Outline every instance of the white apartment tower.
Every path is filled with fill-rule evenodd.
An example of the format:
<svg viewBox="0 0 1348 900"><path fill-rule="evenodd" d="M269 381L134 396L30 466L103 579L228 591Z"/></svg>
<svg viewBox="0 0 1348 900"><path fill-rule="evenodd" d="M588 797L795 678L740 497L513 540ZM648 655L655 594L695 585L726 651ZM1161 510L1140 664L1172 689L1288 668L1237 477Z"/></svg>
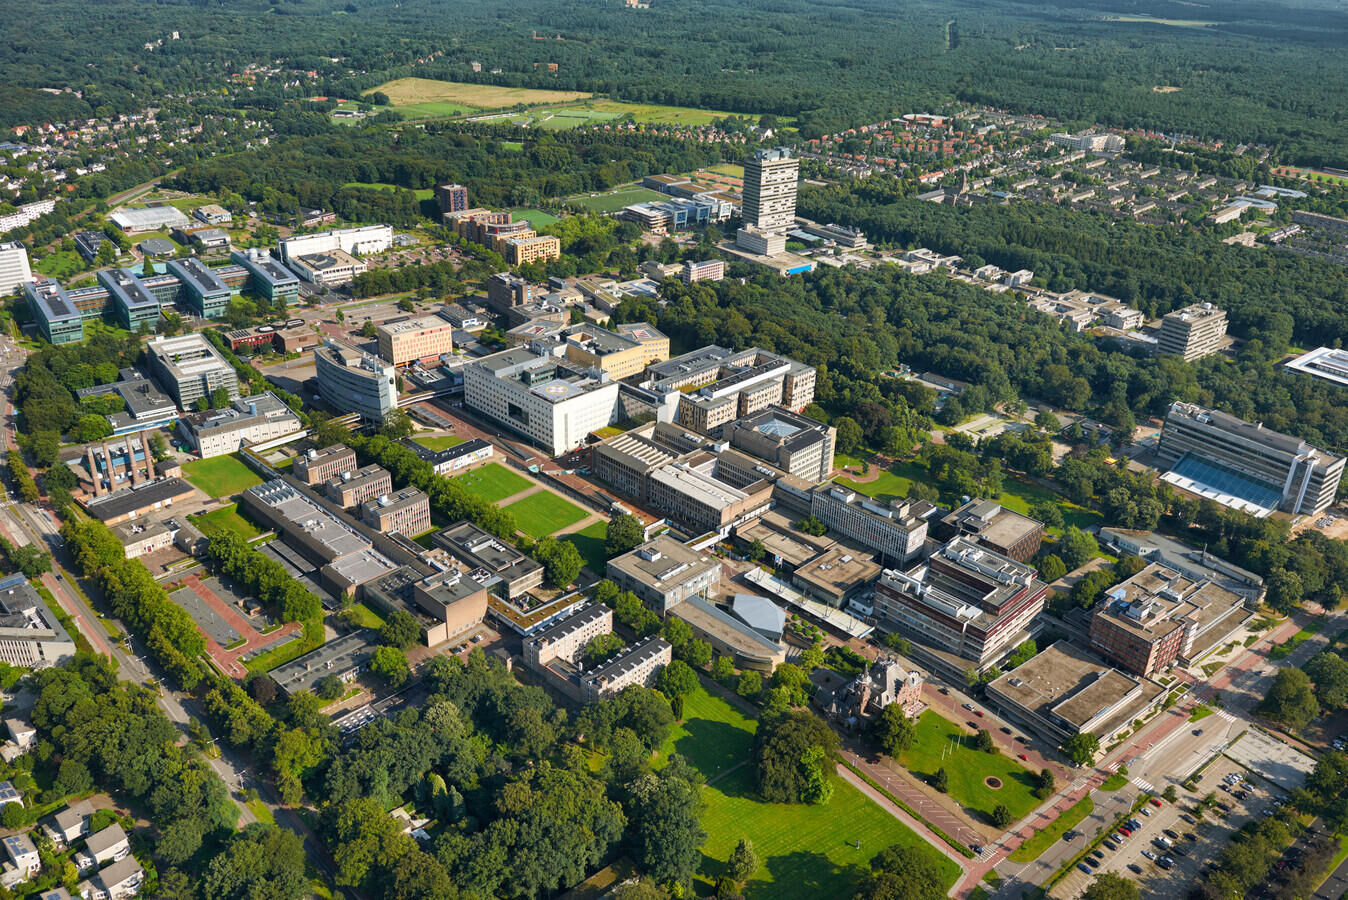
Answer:
<svg viewBox="0 0 1348 900"><path fill-rule="evenodd" d="M27 253L24 246L17 242L0 243L0 296L18 292L23 284L33 281Z"/></svg>
<svg viewBox="0 0 1348 900"><path fill-rule="evenodd" d="M794 223L799 169L799 160L793 157L789 148L780 147L754 151L744 162L744 177L742 207L743 224L765 231L780 231L793 227Z"/></svg>

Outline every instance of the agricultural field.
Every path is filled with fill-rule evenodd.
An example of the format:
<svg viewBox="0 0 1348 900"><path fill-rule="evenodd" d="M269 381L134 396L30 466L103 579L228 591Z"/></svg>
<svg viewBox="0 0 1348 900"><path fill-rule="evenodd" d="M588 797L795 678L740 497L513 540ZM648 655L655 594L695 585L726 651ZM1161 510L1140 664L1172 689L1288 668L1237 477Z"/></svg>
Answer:
<svg viewBox="0 0 1348 900"><path fill-rule="evenodd" d="M513 514L518 527L535 539L540 539L583 519L589 514L574 504L547 490L541 490L505 507L505 510Z"/></svg>
<svg viewBox="0 0 1348 900"><path fill-rule="evenodd" d="M379 91L388 96L392 106L404 112L408 107L419 107L430 115L452 115L479 110L499 109L524 104L566 103L592 96L584 92L513 88L491 85L451 82L409 77L391 81L365 92L366 95ZM431 112L433 110L458 108L458 112Z"/></svg>
<svg viewBox="0 0 1348 900"><path fill-rule="evenodd" d="M667 199L666 195L641 187L627 186L606 193L595 195L582 195L566 199L567 205L599 213L615 213L634 203L657 201Z"/></svg>
<svg viewBox="0 0 1348 900"><path fill-rule="evenodd" d="M607 523L602 521L593 523L581 530L561 537L560 539L572 543L580 553L586 566L594 573L602 576L606 571L607 556L605 549Z"/></svg>
<svg viewBox="0 0 1348 900"><path fill-rule="evenodd" d="M191 461L183 465L184 474L187 480L208 496L220 498L234 495L250 487L261 483L262 479L234 455L225 455L202 460Z"/></svg>
<svg viewBox="0 0 1348 900"><path fill-rule="evenodd" d="M393 191L400 189L399 186L386 183L370 183L350 182L343 185L343 187L349 187L382 190ZM427 200L433 198L433 190L429 188L422 189L414 189L413 192L418 200Z"/></svg>
<svg viewBox="0 0 1348 900"><path fill-rule="evenodd" d="M493 503L529 488L533 483L528 479L511 471L498 463L490 463L466 473L456 476L452 479L472 494Z"/></svg>
<svg viewBox="0 0 1348 900"><path fill-rule="evenodd" d="M916 777L928 780L942 767L947 772L950 797L964 807L979 813L988 821L995 806L1005 805L1015 820L1020 820L1041 802L1033 796L1034 774L1004 754L979 751L973 748L973 737L968 730L929 710L919 716L913 745L896 760ZM999 788L988 785L990 777L1000 782Z"/></svg>

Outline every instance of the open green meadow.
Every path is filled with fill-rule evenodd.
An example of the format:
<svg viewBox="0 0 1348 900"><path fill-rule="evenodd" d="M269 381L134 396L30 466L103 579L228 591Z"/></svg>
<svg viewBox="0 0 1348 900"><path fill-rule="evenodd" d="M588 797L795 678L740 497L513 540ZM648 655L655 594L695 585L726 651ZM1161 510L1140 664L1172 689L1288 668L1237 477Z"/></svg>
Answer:
<svg viewBox="0 0 1348 900"><path fill-rule="evenodd" d="M493 503L526 489L534 483L498 463L492 462L451 479L472 494Z"/></svg>
<svg viewBox="0 0 1348 900"><path fill-rule="evenodd" d="M594 522L582 530L561 537L560 539L574 544L584 560L586 566L594 573L601 576L606 572L607 555L605 549L607 522Z"/></svg>
<svg viewBox="0 0 1348 900"><path fill-rule="evenodd" d="M566 202L568 206L601 213L615 213L634 203L657 201L667 199L666 195L649 189L629 186L606 193L593 196L587 195L568 198Z"/></svg>
<svg viewBox="0 0 1348 900"><path fill-rule="evenodd" d="M882 471L875 480L865 481L857 481L844 477L836 479L839 484L881 501L905 498L913 482L922 480L926 473L915 464L909 461L901 461L894 463L887 471ZM845 458L850 465L856 463L849 458ZM839 460L835 455L835 464Z"/></svg>
<svg viewBox="0 0 1348 900"><path fill-rule="evenodd" d="M528 208L515 208L510 211L515 219L527 220L536 229L559 222L559 217L538 209Z"/></svg>
<svg viewBox="0 0 1348 900"><path fill-rule="evenodd" d="M1015 820L1020 820L1041 802L1032 794L1035 779L1033 773L1002 753L986 753L973 748L973 734L928 709L918 718L913 746L902 753L898 761L916 777L928 780L942 767L947 772L950 797L965 807L978 812L988 821L995 806L1005 805ZM1000 788L989 787L986 781L990 776L1000 780Z"/></svg>
<svg viewBox="0 0 1348 900"><path fill-rule="evenodd" d="M189 462L183 465L184 474L188 481L209 496L219 498L231 496L262 482L261 478L244 464L236 455L226 455Z"/></svg>
<svg viewBox="0 0 1348 900"><path fill-rule="evenodd" d="M716 880L725 870L725 862L740 839L749 838L762 864L744 889L749 900L814 900L818 898L851 896L871 859L883 848L896 844L937 854L924 840L842 778L833 776L833 796L825 805L770 804L755 798L752 769L746 765L702 791L707 806L701 822L708 834L697 886L703 896L714 888ZM942 855L941 864L948 888L959 877L959 866Z"/></svg>
<svg viewBox="0 0 1348 900"><path fill-rule="evenodd" d="M395 191L401 187L388 183L372 183L348 182L342 187L349 187L379 190ZM425 200L433 198L433 190L429 188L412 190L418 200Z"/></svg>
<svg viewBox="0 0 1348 900"><path fill-rule="evenodd" d="M589 513L550 491L542 490L528 496L504 508L514 515L517 526L535 539L539 539L584 519Z"/></svg>
<svg viewBox="0 0 1348 900"><path fill-rule="evenodd" d="M464 443L464 439L454 435L424 436L418 435L414 439L417 443L431 451L436 452L443 450L449 449L460 444Z"/></svg>
<svg viewBox="0 0 1348 900"><path fill-rule="evenodd" d="M656 768L664 767L672 753L681 755L709 781L750 758L757 723L721 697L709 693L703 685L684 699L684 720L675 724L660 751L654 764Z"/></svg>
<svg viewBox="0 0 1348 900"><path fill-rule="evenodd" d="M257 537L263 532L238 513L237 503L208 512L188 517L202 532L208 536L221 531L235 534L247 540Z"/></svg>
<svg viewBox="0 0 1348 900"><path fill-rule="evenodd" d="M33 265L33 270L49 277L63 281L86 268L86 264L82 256L75 251L66 251L62 250L47 255Z"/></svg>

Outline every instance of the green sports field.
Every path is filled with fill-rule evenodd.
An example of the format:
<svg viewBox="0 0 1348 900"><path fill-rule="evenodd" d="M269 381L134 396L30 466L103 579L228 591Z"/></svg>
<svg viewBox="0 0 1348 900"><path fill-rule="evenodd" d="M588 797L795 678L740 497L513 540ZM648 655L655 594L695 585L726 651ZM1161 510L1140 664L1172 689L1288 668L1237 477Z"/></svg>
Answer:
<svg viewBox="0 0 1348 900"><path fill-rule="evenodd" d="M987 753L973 749L973 734L929 709L919 717L913 746L901 754L898 761L918 778L929 779L942 767L947 772L950 797L965 807L980 812L988 821L996 805L1005 805L1017 821L1034 809L1041 802L1033 796L1034 774L1003 753ZM994 789L984 782L989 776L999 779L1002 787Z"/></svg>
<svg viewBox="0 0 1348 900"><path fill-rule="evenodd" d="M250 469L235 455L226 455L185 463L183 468L186 479L209 496L218 498L231 496L262 482L261 478Z"/></svg>
<svg viewBox="0 0 1348 900"><path fill-rule="evenodd" d="M559 222L561 220L556 216L541 210L530 208L515 208L510 211L514 218L527 220L536 229Z"/></svg>
<svg viewBox="0 0 1348 900"><path fill-rule="evenodd" d="M404 188L388 183L372 183L348 182L342 187L349 187L379 190L395 191ZM433 195L433 190L428 188L423 189L414 189L413 192L418 200L432 199Z"/></svg>
<svg viewBox="0 0 1348 900"><path fill-rule="evenodd" d="M438 436L418 436L414 438L415 442L428 449L436 452L454 447L460 444L464 443L464 439L454 435L440 435Z"/></svg>
<svg viewBox="0 0 1348 900"><path fill-rule="evenodd" d="M667 199L666 195L645 188L635 187L628 187L595 196L586 195L568 198L566 205L601 213L615 213L629 205L641 202L657 201Z"/></svg>
<svg viewBox="0 0 1348 900"><path fill-rule="evenodd" d="M492 462L461 475L455 476L452 480L462 486L470 493L493 503L525 490L533 484L530 480L506 468L500 464Z"/></svg>
<svg viewBox="0 0 1348 900"><path fill-rule="evenodd" d="M523 531L536 539L542 538L585 518L588 513L576 505L546 490L542 490L526 497L504 508L514 515L517 526Z"/></svg>

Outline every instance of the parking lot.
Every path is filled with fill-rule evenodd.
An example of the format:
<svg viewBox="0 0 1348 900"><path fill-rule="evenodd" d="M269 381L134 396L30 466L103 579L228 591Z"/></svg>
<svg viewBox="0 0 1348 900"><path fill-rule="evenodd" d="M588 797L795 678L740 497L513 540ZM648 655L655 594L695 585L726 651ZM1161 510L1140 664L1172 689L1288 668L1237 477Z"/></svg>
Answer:
<svg viewBox="0 0 1348 900"><path fill-rule="evenodd" d="M1234 831L1273 805L1277 788L1253 775L1233 761L1222 756L1205 771L1196 792L1181 791L1176 805L1162 800L1159 807L1149 803L1133 817L1142 827L1124 838L1116 851L1100 844L1098 867L1088 874L1079 868L1073 870L1050 893L1057 898L1078 898L1093 881L1095 873L1107 871L1136 880L1144 896L1184 896L1193 884L1201 879L1203 870L1220 854ZM1214 807L1201 819L1195 813L1199 800L1214 791L1219 802L1231 807L1223 819L1220 807ZM1247 784L1236 788L1225 781L1226 776L1236 773L1249 780ZM1232 792L1243 789L1247 793L1244 800L1237 799ZM1157 861L1168 856L1172 867L1167 869ZM1169 841L1172 846L1166 849L1156 843L1157 839Z"/></svg>

